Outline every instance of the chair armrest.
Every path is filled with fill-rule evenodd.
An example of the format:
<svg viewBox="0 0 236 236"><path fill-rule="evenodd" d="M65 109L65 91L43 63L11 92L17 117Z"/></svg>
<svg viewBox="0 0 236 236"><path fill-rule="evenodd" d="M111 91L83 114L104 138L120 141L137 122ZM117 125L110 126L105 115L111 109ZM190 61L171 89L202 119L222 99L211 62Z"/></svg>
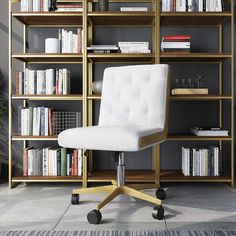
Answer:
<svg viewBox="0 0 236 236"><path fill-rule="evenodd" d="M147 146L153 145L157 143L159 143L166 140L167 136L167 132L163 131L163 132L151 134L151 135L144 136L139 139L139 145L142 149L143 148Z"/></svg>

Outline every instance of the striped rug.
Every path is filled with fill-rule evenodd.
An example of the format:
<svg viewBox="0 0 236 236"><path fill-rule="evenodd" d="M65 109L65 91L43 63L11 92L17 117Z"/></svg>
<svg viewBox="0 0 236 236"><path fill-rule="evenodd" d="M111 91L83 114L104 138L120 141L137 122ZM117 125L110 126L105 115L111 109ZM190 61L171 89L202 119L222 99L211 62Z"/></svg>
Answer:
<svg viewBox="0 0 236 236"><path fill-rule="evenodd" d="M192 231L188 230L184 231L170 231L164 230L162 231L4 231L0 232L0 236L236 236L236 231L229 231L225 230L221 231Z"/></svg>

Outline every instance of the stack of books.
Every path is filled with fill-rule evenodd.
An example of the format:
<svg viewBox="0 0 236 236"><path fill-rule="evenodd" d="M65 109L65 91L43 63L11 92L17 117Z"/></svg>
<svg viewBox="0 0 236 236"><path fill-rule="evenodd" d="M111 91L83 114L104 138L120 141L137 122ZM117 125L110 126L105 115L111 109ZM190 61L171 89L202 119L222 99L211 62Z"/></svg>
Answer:
<svg viewBox="0 0 236 236"><path fill-rule="evenodd" d="M177 35L173 36L166 36L162 37L161 47L161 51L164 52L190 52L190 44L191 36L189 35Z"/></svg>
<svg viewBox="0 0 236 236"><path fill-rule="evenodd" d="M18 71L16 74L16 95L65 95L70 94L71 86L70 87L71 81L71 71L65 68L63 69L57 69L35 70L31 70L27 68L22 72Z"/></svg>
<svg viewBox="0 0 236 236"><path fill-rule="evenodd" d="M116 45L92 45L88 47L87 46L87 51L91 53L117 53L119 49Z"/></svg>
<svg viewBox="0 0 236 236"><path fill-rule="evenodd" d="M120 7L120 11L123 12L147 12L148 10L148 8L146 7Z"/></svg>
<svg viewBox="0 0 236 236"><path fill-rule="evenodd" d="M221 165L222 161L221 154L218 147L211 146L208 149L204 148L199 149L182 147L182 173L186 176L219 176L221 173L222 169Z"/></svg>
<svg viewBox="0 0 236 236"><path fill-rule="evenodd" d="M59 29L59 38L60 52L63 53L82 53L83 32L84 31L80 28L78 28L76 33L73 33L73 31L68 31L64 29Z"/></svg>
<svg viewBox="0 0 236 236"><path fill-rule="evenodd" d="M28 147L23 150L23 176L82 176L83 163L82 162L82 149L77 149L73 150L73 153L67 153L67 149L63 148L55 148L51 147L39 148Z"/></svg>
<svg viewBox="0 0 236 236"><path fill-rule="evenodd" d="M162 12L222 12L224 5L223 7L223 2L225 1L219 0L162 0Z"/></svg>
<svg viewBox="0 0 236 236"><path fill-rule="evenodd" d="M83 5L81 4L74 3L58 2L57 5L57 10L55 11L60 12L83 12Z"/></svg>
<svg viewBox="0 0 236 236"><path fill-rule="evenodd" d="M19 134L23 136L48 136L57 135L64 130L70 128L81 127L81 112L56 112L53 114L52 108L44 107L30 107L28 108L19 108L19 112L18 128Z"/></svg>
<svg viewBox="0 0 236 236"><path fill-rule="evenodd" d="M219 127L213 128L204 128L196 127L192 129L191 128L191 133L197 136L227 136L229 135L229 131L227 130L223 130Z"/></svg>
<svg viewBox="0 0 236 236"><path fill-rule="evenodd" d="M119 50L120 48L121 53L151 53L151 51L149 49L149 42L118 42Z"/></svg>
<svg viewBox="0 0 236 236"><path fill-rule="evenodd" d="M21 11L24 12L48 12L51 4L51 0L22 0L20 1L21 3Z"/></svg>

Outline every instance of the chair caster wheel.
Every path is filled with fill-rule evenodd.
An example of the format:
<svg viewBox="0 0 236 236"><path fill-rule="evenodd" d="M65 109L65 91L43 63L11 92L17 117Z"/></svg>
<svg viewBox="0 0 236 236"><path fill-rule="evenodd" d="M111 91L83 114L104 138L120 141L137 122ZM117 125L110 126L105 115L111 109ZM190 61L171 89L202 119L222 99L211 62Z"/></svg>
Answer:
<svg viewBox="0 0 236 236"><path fill-rule="evenodd" d="M95 209L91 211L87 214L87 219L90 224L99 224L102 218L102 215L100 211Z"/></svg>
<svg viewBox="0 0 236 236"><path fill-rule="evenodd" d="M166 191L164 189L160 188L158 188L156 192L156 197L161 200L167 199L166 198Z"/></svg>
<svg viewBox="0 0 236 236"><path fill-rule="evenodd" d="M79 194L72 194L71 199L71 204L74 205L78 205L79 203Z"/></svg>
<svg viewBox="0 0 236 236"><path fill-rule="evenodd" d="M152 215L154 219L162 220L164 217L164 208L160 205L161 206L156 206L153 208Z"/></svg>

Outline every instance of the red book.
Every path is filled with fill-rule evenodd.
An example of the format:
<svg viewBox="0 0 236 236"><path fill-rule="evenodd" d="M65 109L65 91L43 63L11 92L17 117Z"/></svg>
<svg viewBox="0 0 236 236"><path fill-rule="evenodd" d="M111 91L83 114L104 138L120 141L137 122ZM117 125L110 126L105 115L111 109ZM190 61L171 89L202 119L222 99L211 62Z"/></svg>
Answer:
<svg viewBox="0 0 236 236"><path fill-rule="evenodd" d="M24 148L23 151L23 176L28 176L28 150L32 148L30 147L26 148Z"/></svg>
<svg viewBox="0 0 236 236"><path fill-rule="evenodd" d="M176 35L174 36L163 36L163 38L162 39L167 41L168 39L168 41L175 40L186 40L186 41L191 39L191 36L189 35Z"/></svg>
<svg viewBox="0 0 236 236"><path fill-rule="evenodd" d="M73 153L74 161L74 176L78 176L78 151L76 148Z"/></svg>
<svg viewBox="0 0 236 236"><path fill-rule="evenodd" d="M77 41L78 45L77 47L78 49L78 53L81 53L82 51L82 39L81 28L78 28L77 31L77 37L78 43Z"/></svg>

